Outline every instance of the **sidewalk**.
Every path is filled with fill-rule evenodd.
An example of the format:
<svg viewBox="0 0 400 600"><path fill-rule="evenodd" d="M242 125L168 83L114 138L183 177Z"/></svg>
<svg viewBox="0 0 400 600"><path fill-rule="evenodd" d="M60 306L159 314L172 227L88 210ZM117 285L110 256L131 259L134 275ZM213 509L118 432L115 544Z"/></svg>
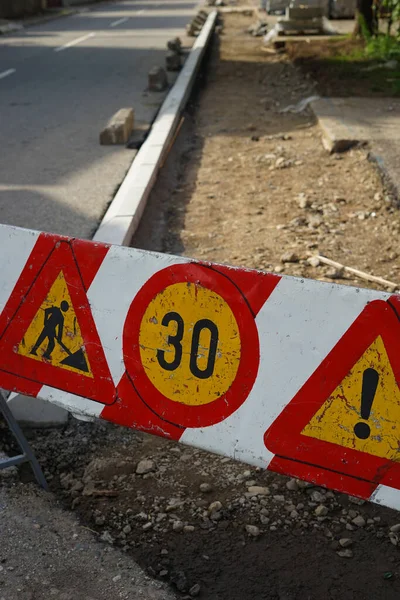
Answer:
<svg viewBox="0 0 400 600"><path fill-rule="evenodd" d="M400 174L399 170L400 152L400 100L392 98L322 98L313 104L313 109L323 130L328 143L335 143L345 140L370 143L371 155L376 161L398 198L400 193Z"/></svg>
<svg viewBox="0 0 400 600"><path fill-rule="evenodd" d="M11 33L30 27L45 23L58 18L69 16L76 13L80 10L90 10L89 6L82 5L82 6L77 7L54 9L49 9L44 13L34 16L30 16L22 19L16 20L0 19L0 35Z"/></svg>

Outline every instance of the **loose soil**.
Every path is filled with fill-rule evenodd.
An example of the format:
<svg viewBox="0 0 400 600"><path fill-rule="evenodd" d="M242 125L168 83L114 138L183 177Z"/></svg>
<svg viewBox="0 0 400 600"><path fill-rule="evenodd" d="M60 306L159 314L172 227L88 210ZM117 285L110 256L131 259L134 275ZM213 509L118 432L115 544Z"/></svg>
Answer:
<svg viewBox="0 0 400 600"><path fill-rule="evenodd" d="M185 598L199 597L209 600L363 600L369 598L397 599L400 595L399 514L393 511L193 449L187 449L175 443L100 423L89 424L72 421L63 431L32 432L31 440L55 495L106 543L117 545L155 577L167 582ZM286 55L263 53L260 41L243 33L252 20L244 16L228 15L222 36L215 40L203 88L189 110L132 244L138 247L347 284L360 285L360 281L309 260L315 253L396 281L399 276L397 236L400 230L400 216L374 165L368 161L368 149L357 149L341 156L328 156L321 145L320 133L310 113L279 112L314 92ZM138 462L148 459L146 474L136 473Z"/></svg>

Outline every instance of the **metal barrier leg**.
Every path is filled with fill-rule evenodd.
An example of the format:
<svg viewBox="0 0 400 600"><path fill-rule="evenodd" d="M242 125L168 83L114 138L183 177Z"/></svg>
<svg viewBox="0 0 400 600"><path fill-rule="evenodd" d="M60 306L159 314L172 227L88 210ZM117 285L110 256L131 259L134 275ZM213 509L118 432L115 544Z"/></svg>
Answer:
<svg viewBox="0 0 400 600"><path fill-rule="evenodd" d="M47 492L48 490L48 486L42 470L35 456L22 431L8 406L3 390L0 390L0 410L4 417L10 429L14 435L23 453L17 456L0 460L0 470L6 468L26 462L30 462L33 471L37 481Z"/></svg>

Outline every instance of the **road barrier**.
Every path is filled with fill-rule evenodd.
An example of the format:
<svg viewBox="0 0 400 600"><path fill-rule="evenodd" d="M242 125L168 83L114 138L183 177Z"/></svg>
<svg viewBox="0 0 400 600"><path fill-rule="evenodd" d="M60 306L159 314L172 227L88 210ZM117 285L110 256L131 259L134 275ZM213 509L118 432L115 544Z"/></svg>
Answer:
<svg viewBox="0 0 400 600"><path fill-rule="evenodd" d="M175 440L395 508L400 508L399 440L400 436L400 295L205 263L136 249L79 240L0 225L1 270L0 283L0 386L4 389L42 398L82 416L96 417Z"/></svg>

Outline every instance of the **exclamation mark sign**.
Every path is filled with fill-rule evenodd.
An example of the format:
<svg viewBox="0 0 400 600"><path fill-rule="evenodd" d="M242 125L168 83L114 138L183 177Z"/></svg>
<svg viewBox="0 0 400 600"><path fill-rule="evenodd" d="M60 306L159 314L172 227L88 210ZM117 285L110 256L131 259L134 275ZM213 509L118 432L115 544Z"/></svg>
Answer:
<svg viewBox="0 0 400 600"><path fill-rule="evenodd" d="M363 376L361 399L361 418L365 420L369 419L379 380L379 374L375 369L369 368L364 371ZM360 422L355 425L354 430L355 435L360 439L368 439L371 433L370 426L366 423Z"/></svg>

